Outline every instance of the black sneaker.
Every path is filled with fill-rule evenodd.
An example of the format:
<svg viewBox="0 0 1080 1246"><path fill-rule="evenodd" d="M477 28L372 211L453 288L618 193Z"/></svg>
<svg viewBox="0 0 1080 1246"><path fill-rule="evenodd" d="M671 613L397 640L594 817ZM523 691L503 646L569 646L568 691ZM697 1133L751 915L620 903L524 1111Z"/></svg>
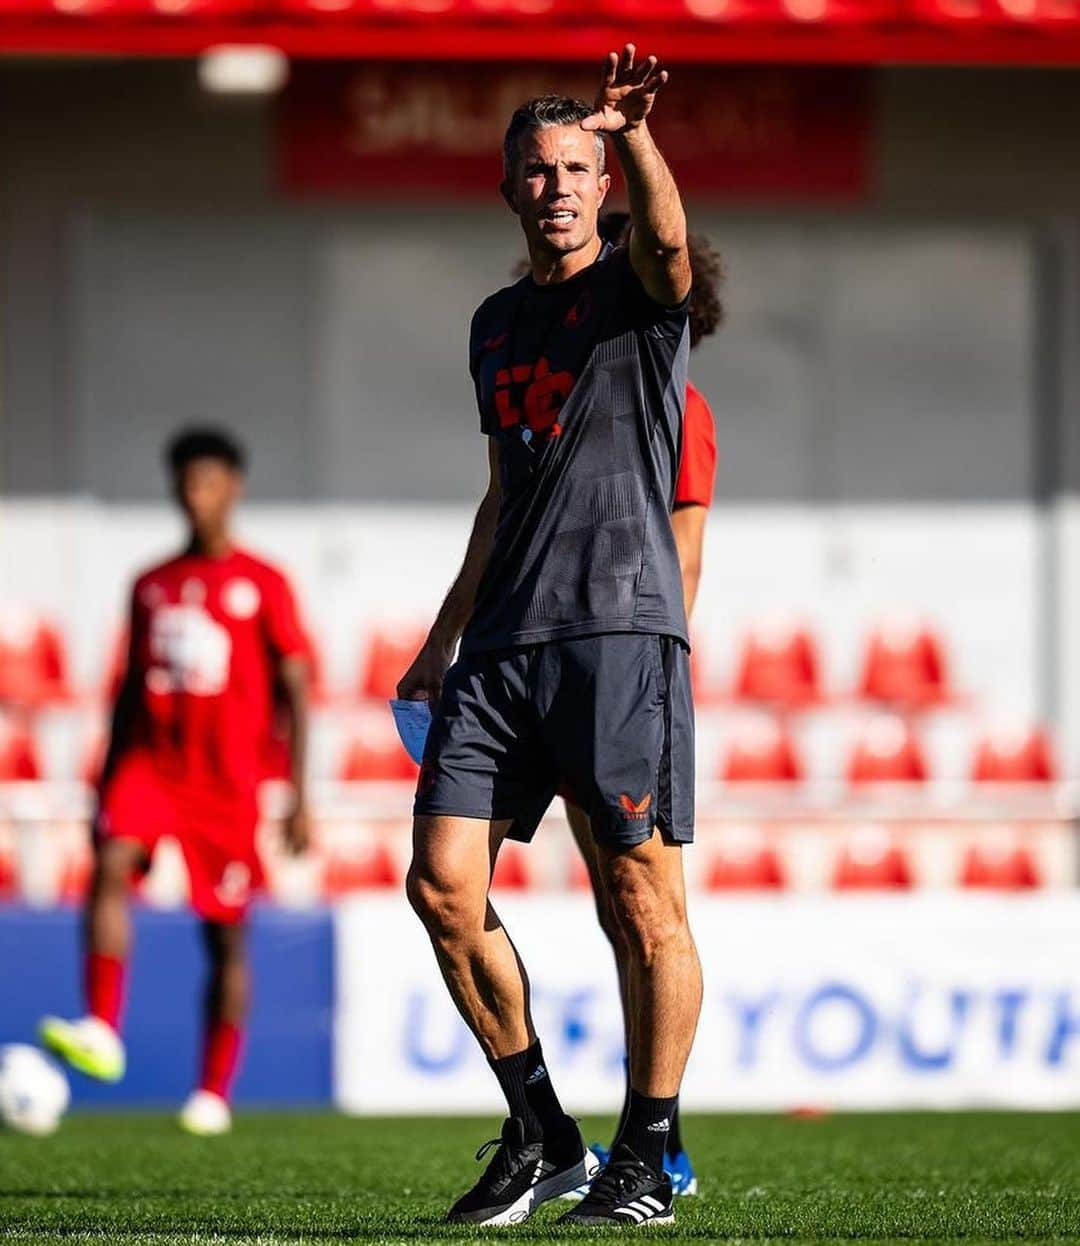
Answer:
<svg viewBox="0 0 1080 1246"><path fill-rule="evenodd" d="M540 1141L526 1142L523 1123L519 1118L506 1118L500 1138L485 1143L475 1155L480 1161L492 1146L498 1149L481 1178L451 1209L447 1218L449 1222L494 1225L518 1224L527 1219L538 1206L582 1184L586 1174L585 1149L576 1123L567 1116L565 1129Z"/></svg>
<svg viewBox="0 0 1080 1246"><path fill-rule="evenodd" d="M652 1171L623 1143L614 1148L606 1165L594 1180L587 1194L577 1207L560 1218L560 1223L598 1227L619 1225L672 1224L675 1218L672 1203L672 1187L668 1175Z"/></svg>

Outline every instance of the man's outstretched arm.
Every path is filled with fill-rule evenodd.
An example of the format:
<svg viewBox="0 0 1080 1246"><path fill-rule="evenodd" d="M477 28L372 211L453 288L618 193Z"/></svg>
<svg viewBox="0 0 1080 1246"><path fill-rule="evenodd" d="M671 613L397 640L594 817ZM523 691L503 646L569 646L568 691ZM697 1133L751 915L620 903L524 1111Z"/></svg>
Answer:
<svg viewBox="0 0 1080 1246"><path fill-rule="evenodd" d="M649 131L646 120L653 107L657 95L668 80L668 72L660 69L653 55L636 67L634 44L627 44L621 55L613 52L608 55L595 105L596 111L581 123L583 129L610 134L626 178L632 226L630 257L635 271L651 298L664 306L673 307L682 302L690 291L691 277L685 214L674 178Z"/></svg>
<svg viewBox="0 0 1080 1246"><path fill-rule="evenodd" d="M501 502L498 442L489 437L489 481L487 490L478 507L462 566L443 603L423 647L396 688L400 699L427 699L433 703L438 700L445 672L452 662L457 644L473 612L477 591L491 555Z"/></svg>

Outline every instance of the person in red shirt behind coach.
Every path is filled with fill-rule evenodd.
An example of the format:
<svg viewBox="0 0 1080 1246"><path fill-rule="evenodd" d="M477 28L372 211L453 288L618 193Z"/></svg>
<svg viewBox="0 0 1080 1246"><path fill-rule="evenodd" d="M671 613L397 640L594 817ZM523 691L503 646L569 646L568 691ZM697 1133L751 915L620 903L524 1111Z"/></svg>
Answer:
<svg viewBox="0 0 1080 1246"><path fill-rule="evenodd" d="M705 398L693 384L688 384L684 417L682 453L676 483L672 527L679 556L687 617L692 614L700 578L706 519L713 496L717 462L717 449L714 416ZM717 331L724 317L719 291L723 276L722 259L704 236L691 234L688 239L692 281L689 308L689 329L691 350ZM614 950L624 1011L629 1007L622 942L605 896L587 813L575 802L570 792L564 792L568 821L588 869L600 922ZM698 1184L683 1142L677 1108L667 1138L664 1166L676 1195L694 1195ZM617 245L626 243L630 223L628 213L611 212L600 218L597 229L603 239ZM620 1131L629 1096L629 1080L616 1136ZM590 1148L601 1162L606 1158L606 1151L595 1145Z"/></svg>
<svg viewBox="0 0 1080 1246"><path fill-rule="evenodd" d="M210 962L200 1083L181 1111L180 1122L188 1131L209 1136L230 1129L229 1091L237 1066L249 988L244 926L248 903L264 879L256 848L257 794L278 684L288 702L294 802L284 827L289 850L304 851L309 837L303 778L307 712L308 646L289 583L277 569L237 547L231 535L231 516L243 490L245 454L229 434L213 429L189 429L169 443L166 459L178 504L190 527L184 551L139 576L132 591L128 667L115 704L94 829L97 860L86 912L86 1016L74 1021L45 1017L41 1027L42 1042L78 1070L105 1081L118 1081L126 1069L120 1022L131 935L126 896L131 878L147 868L159 839L168 835L178 842L189 873L191 905L203 921Z"/></svg>

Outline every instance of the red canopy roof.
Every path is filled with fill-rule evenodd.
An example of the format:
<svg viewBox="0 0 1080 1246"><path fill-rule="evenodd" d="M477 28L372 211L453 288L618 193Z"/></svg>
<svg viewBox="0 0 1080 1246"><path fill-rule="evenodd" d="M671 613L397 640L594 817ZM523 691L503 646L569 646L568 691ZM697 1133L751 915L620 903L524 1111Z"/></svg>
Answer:
<svg viewBox="0 0 1080 1246"><path fill-rule="evenodd" d="M572 0L0 0L0 51L85 52L186 56L220 43L268 43L298 57L362 57L370 59L590 60L631 37L671 62L936 63L975 64L1080 64L1080 0L593 0L587 7Z"/></svg>

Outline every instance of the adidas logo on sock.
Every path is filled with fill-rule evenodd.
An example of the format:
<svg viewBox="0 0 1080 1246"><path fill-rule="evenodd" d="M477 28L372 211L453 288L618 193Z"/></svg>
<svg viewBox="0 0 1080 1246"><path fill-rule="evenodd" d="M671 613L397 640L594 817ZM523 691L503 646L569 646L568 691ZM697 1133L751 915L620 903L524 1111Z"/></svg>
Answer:
<svg viewBox="0 0 1080 1246"><path fill-rule="evenodd" d="M526 1084L534 1084L542 1080L548 1076L545 1066L540 1063L526 1079Z"/></svg>
<svg viewBox="0 0 1080 1246"><path fill-rule="evenodd" d="M648 1126L647 1129L650 1132L662 1132L670 1130L670 1122L669 1118L663 1118L662 1120Z"/></svg>

